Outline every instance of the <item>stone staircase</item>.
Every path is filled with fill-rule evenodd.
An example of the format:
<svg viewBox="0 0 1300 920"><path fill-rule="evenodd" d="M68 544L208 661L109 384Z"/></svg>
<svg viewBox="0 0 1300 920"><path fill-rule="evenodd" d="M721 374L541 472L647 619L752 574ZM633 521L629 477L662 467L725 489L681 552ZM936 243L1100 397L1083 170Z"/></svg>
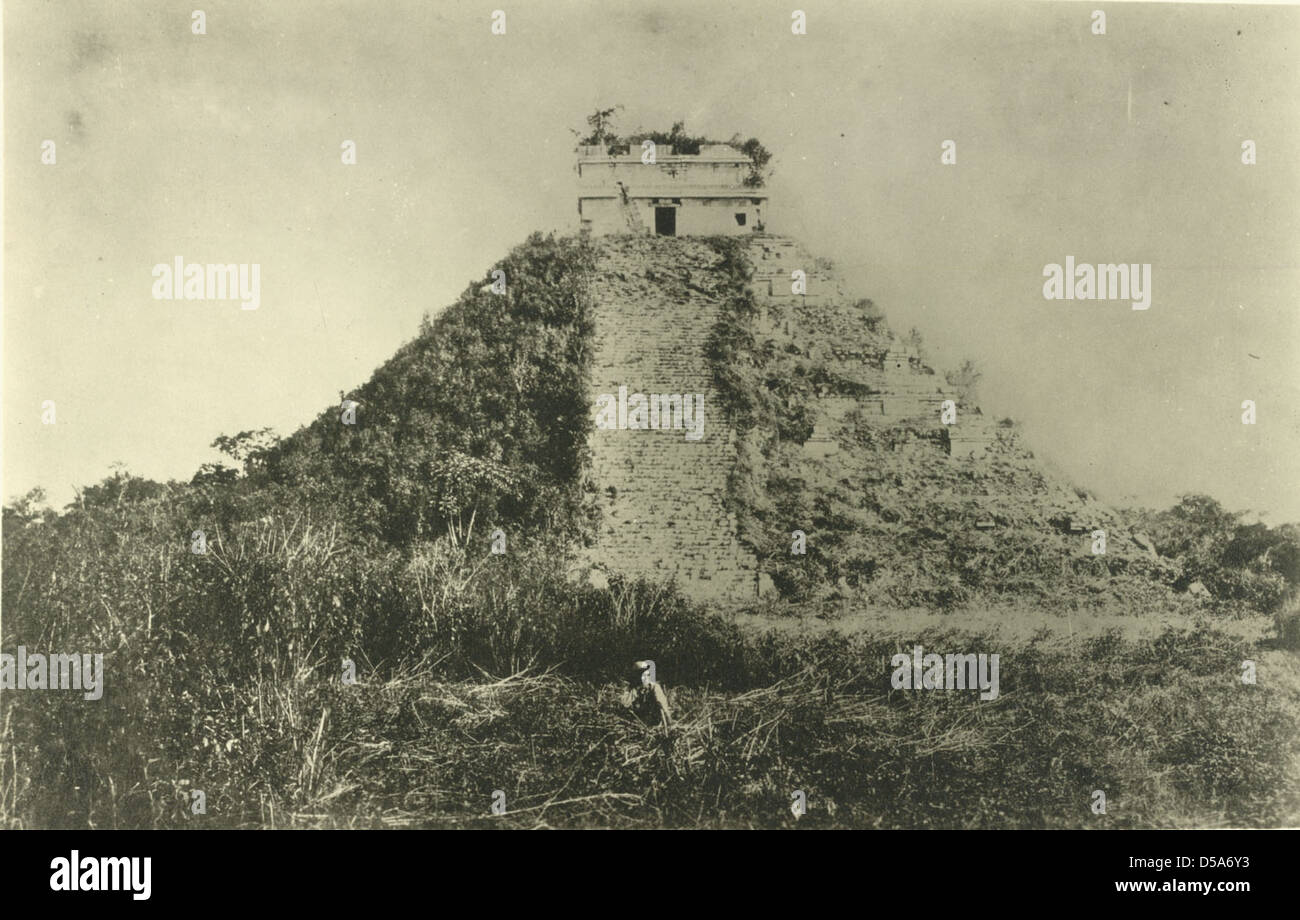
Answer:
<svg viewBox="0 0 1300 920"><path fill-rule="evenodd" d="M747 602L756 591L756 562L736 539L736 521L725 508L728 478L736 463L736 444L712 385L712 374L703 350L722 303L713 288L718 255L706 244L686 238L637 237L604 240L591 292L595 307L595 351L592 376L593 400L626 385L629 393L703 394L705 417L703 438L688 442L684 430L597 430L593 432L591 473L597 488L602 517L597 543L584 561L606 571L661 580L676 577L693 595Z"/></svg>

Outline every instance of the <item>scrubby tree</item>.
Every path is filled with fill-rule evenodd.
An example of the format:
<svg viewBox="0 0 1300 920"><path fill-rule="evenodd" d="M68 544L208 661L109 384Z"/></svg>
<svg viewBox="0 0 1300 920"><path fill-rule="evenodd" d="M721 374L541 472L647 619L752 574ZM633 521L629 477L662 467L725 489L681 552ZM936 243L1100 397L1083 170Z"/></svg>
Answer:
<svg viewBox="0 0 1300 920"><path fill-rule="evenodd" d="M583 135L577 131L572 132L579 137L579 145L587 146L606 145L617 141L617 136L612 127L615 114L622 109L623 105L616 105L606 109L599 109L585 119L589 129L589 134Z"/></svg>
<svg viewBox="0 0 1300 920"><path fill-rule="evenodd" d="M35 487L22 496L5 505L3 509L3 527L7 531L14 527L22 527L34 522L42 520L49 510L44 489Z"/></svg>
<svg viewBox="0 0 1300 920"><path fill-rule="evenodd" d="M445 522L448 534L454 543L461 544L469 541L479 512L496 508L503 498L518 498L517 477L503 464L470 456L458 451L448 451L433 463L432 485L437 497L437 510Z"/></svg>
<svg viewBox="0 0 1300 920"><path fill-rule="evenodd" d="M265 427L255 430L246 430L232 436L220 435L210 445L243 466L246 474L257 468L269 450L275 446L279 440L272 428Z"/></svg>
<svg viewBox="0 0 1300 920"><path fill-rule="evenodd" d="M948 385L955 393L962 404L969 405L978 402L978 386L983 374L971 359L966 359L957 370L947 372L945 378Z"/></svg>
<svg viewBox="0 0 1300 920"><path fill-rule="evenodd" d="M1216 598L1227 601L1239 601L1264 612L1276 611L1300 586L1300 529L1293 525L1270 528L1262 522L1247 524L1242 522L1243 513L1226 511L1216 499L1200 494L1189 494L1181 497L1177 505L1166 511L1144 513L1139 522L1152 538L1158 551L1180 563L1184 572L1178 582L1182 587L1199 580Z"/></svg>
<svg viewBox="0 0 1300 920"><path fill-rule="evenodd" d="M917 356L923 360L925 359L925 353L923 336L917 327L911 327L906 335L902 337L901 343L912 350Z"/></svg>

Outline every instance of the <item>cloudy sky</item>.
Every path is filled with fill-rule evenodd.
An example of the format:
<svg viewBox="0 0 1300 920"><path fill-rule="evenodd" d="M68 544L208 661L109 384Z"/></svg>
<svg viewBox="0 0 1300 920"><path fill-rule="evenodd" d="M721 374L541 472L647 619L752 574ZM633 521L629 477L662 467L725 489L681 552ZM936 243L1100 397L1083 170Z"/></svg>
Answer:
<svg viewBox="0 0 1300 920"><path fill-rule="evenodd" d="M792 235L837 263L852 286L882 305L895 329L920 328L939 367L971 357L983 368L985 411L1020 418L1037 453L1111 502L1166 505L1181 491L1208 491L1233 508L1267 512L1267 521L1300 520L1300 156L1300 7L1228 5L800 0L808 34L791 34L792 2L394 2L15 0L4 5L4 498L41 484L60 505L119 461L146 477L189 478L217 435L268 425L288 434L357 383L530 231L577 228L571 133L594 108L623 104L622 127L662 127L682 118L693 133L757 136L775 153L768 230ZM1149 311L1107 301L1045 301L1042 268L1072 255L1080 262L1151 263L1154 293ZM153 300L152 266L180 256L188 262L260 263L261 308L244 312L236 302ZM1242 400L1257 401L1258 425L1241 424ZM191 34L191 8L202 5L207 35ZM941 142L956 141L957 165L940 164ZM1106 35L1091 34L1093 8L1107 12ZM492 10L505 9L506 35L491 34ZM357 165L341 163L342 141L356 141ZM56 402L57 424L41 425L42 401ZM1255 141L1258 164L1242 165L1241 143ZM41 164L42 141L55 141L56 164Z"/></svg>

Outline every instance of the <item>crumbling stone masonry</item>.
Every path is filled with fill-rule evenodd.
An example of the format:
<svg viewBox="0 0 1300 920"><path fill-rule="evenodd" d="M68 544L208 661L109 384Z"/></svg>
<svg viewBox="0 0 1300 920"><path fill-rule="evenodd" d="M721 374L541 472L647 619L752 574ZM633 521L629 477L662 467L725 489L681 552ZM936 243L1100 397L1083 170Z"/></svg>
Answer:
<svg viewBox="0 0 1300 920"><path fill-rule="evenodd" d="M719 253L705 240L632 234L595 239L597 262L590 289L595 321L592 402L625 386L629 393L703 394L705 417L703 438L691 442L681 430L594 430L590 473L601 518L596 544L583 561L601 571L660 580L675 578L694 596L742 602L754 598L760 583L757 560L737 538L737 518L728 510L729 482L737 464L737 444L714 386L705 346L726 302ZM1015 450L1012 430L1003 431L973 406L959 406L957 425L943 425L940 412L946 394L942 379L884 328L874 329L857 303L845 294L828 264L815 259L792 240L756 233L742 243L753 268L751 287L759 313L754 332L761 339L824 363L858 390L855 396L830 391L818 398L816 427L802 447L811 463L839 453L841 439L866 423L899 453L891 463L907 465L912 454L959 466L978 463L981 470L1002 469ZM951 500L988 507L978 522L987 528L1011 522L1007 496L971 494ZM804 294L792 291L792 272L799 270L807 280ZM856 474L871 480L871 460Z"/></svg>
<svg viewBox="0 0 1300 920"><path fill-rule="evenodd" d="M736 521L725 508L728 479L736 463L736 444L718 401L704 347L722 305L715 269L719 260L715 251L703 241L645 236L602 240L598 265L590 293L594 304L595 348L592 377L592 399L627 385L629 392L704 395L704 432L700 441L688 441L681 430L594 430L592 438L592 474L602 515L597 544L585 561L605 571L662 580L674 577L693 595L742 601L755 597L756 561L736 540Z"/></svg>

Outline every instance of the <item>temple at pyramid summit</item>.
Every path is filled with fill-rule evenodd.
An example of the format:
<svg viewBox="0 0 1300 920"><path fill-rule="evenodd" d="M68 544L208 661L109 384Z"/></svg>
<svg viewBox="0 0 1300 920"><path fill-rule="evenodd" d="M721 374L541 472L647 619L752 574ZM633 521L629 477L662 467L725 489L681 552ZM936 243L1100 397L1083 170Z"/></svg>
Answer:
<svg viewBox="0 0 1300 920"><path fill-rule="evenodd" d="M651 156L643 147L632 147L626 152L610 153L606 146L581 146L577 149L578 207L582 231L598 236L630 233L663 236L746 235L764 230L762 213L768 199L764 189L753 184L753 162L747 154L727 144L703 144L697 154L678 154L671 145L658 145Z"/></svg>

